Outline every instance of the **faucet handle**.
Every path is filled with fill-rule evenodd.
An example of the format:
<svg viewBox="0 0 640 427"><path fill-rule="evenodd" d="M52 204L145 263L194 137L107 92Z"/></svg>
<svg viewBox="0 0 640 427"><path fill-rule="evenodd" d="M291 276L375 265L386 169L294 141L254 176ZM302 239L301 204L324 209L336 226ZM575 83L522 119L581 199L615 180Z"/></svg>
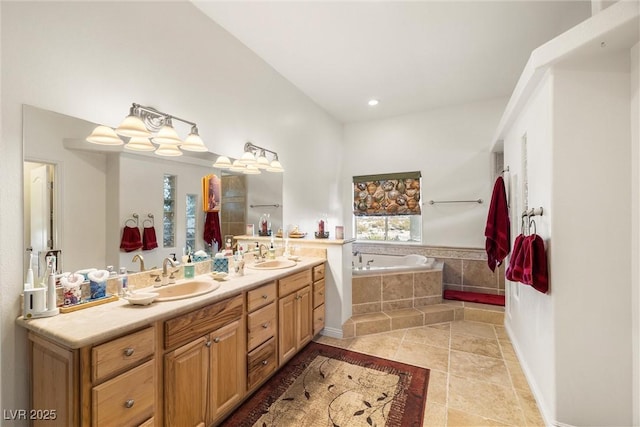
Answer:
<svg viewBox="0 0 640 427"><path fill-rule="evenodd" d="M153 281L157 282L161 282L160 275L161 274L150 274L150 277L156 279Z"/></svg>

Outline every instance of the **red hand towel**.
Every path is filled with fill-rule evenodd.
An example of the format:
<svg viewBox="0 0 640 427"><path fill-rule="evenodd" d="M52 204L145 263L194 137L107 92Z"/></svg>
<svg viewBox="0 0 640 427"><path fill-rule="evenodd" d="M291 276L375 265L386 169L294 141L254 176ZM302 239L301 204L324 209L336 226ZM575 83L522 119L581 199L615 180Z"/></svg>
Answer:
<svg viewBox="0 0 640 427"><path fill-rule="evenodd" d="M155 229L154 227L145 227L143 230L143 243L142 250L151 250L158 247Z"/></svg>
<svg viewBox="0 0 640 427"><path fill-rule="evenodd" d="M495 271L496 266L500 265L504 259L510 252L510 226L506 194L503 178L499 176L495 183L490 206L485 230L486 244L486 250L488 258L488 265L491 270Z"/></svg>
<svg viewBox="0 0 640 427"><path fill-rule="evenodd" d="M514 242L514 246L511 255L510 259L509 264L505 272L505 279L515 282L519 282L521 280L521 276L522 268L517 269L516 264L519 259L523 254L522 249L522 244L525 238L523 234L519 234L516 238ZM519 271L518 277L514 274Z"/></svg>
<svg viewBox="0 0 640 427"><path fill-rule="evenodd" d="M143 247L142 243L139 228L133 227L125 226L123 231L120 248L121 249L127 252L134 251Z"/></svg>
<svg viewBox="0 0 640 427"><path fill-rule="evenodd" d="M205 242L209 244L214 241L218 243L219 247L223 246L222 245L222 241L220 225L218 212L207 212L205 220L203 238Z"/></svg>
<svg viewBox="0 0 640 427"><path fill-rule="evenodd" d="M539 292L546 293L548 290L548 273L546 253L544 246L544 242L540 236L536 235L528 236L528 240L524 243L528 248L528 255L525 260L524 264L523 279L523 283L530 285Z"/></svg>

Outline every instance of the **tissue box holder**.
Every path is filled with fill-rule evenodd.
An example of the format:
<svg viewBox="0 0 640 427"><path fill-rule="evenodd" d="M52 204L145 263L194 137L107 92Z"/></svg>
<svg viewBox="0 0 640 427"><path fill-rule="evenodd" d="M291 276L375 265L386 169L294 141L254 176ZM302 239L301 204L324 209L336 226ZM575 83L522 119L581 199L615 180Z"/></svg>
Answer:
<svg viewBox="0 0 640 427"><path fill-rule="evenodd" d="M229 265L228 258L224 257L226 258L213 258L213 271L218 272L223 272L228 273L229 271Z"/></svg>

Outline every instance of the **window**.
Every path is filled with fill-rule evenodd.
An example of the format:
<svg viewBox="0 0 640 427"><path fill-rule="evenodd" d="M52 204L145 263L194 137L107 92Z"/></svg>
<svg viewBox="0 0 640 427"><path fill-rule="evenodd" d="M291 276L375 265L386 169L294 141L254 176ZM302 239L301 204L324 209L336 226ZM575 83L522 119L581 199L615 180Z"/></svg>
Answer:
<svg viewBox="0 0 640 427"><path fill-rule="evenodd" d="M356 240L411 242L421 242L421 227L422 223L420 202L421 172L416 172L360 176L353 177L354 193L354 212L356 236Z"/></svg>
<svg viewBox="0 0 640 427"><path fill-rule="evenodd" d="M196 242L196 232L197 234L196 226L197 222L196 217L196 208L198 200L197 195L193 194L186 194L186 245L192 253L197 249L195 248Z"/></svg>
<svg viewBox="0 0 640 427"><path fill-rule="evenodd" d="M175 221L176 199L176 177L172 175L164 175L163 184L163 247L175 247L175 230L176 226Z"/></svg>

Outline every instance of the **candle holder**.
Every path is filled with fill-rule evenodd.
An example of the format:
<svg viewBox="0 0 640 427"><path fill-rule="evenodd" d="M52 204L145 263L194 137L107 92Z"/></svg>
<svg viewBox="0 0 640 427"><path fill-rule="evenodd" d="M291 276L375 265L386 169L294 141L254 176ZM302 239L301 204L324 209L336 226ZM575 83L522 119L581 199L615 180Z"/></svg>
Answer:
<svg viewBox="0 0 640 427"><path fill-rule="evenodd" d="M258 235L264 237L271 236L272 232L271 228L270 215L271 214L263 214L260 219L260 221L258 229Z"/></svg>
<svg viewBox="0 0 640 427"><path fill-rule="evenodd" d="M323 215L318 221L317 224L317 231L314 232L315 237L318 238L328 238L330 233L326 231L328 227L328 223L326 218L327 217Z"/></svg>

